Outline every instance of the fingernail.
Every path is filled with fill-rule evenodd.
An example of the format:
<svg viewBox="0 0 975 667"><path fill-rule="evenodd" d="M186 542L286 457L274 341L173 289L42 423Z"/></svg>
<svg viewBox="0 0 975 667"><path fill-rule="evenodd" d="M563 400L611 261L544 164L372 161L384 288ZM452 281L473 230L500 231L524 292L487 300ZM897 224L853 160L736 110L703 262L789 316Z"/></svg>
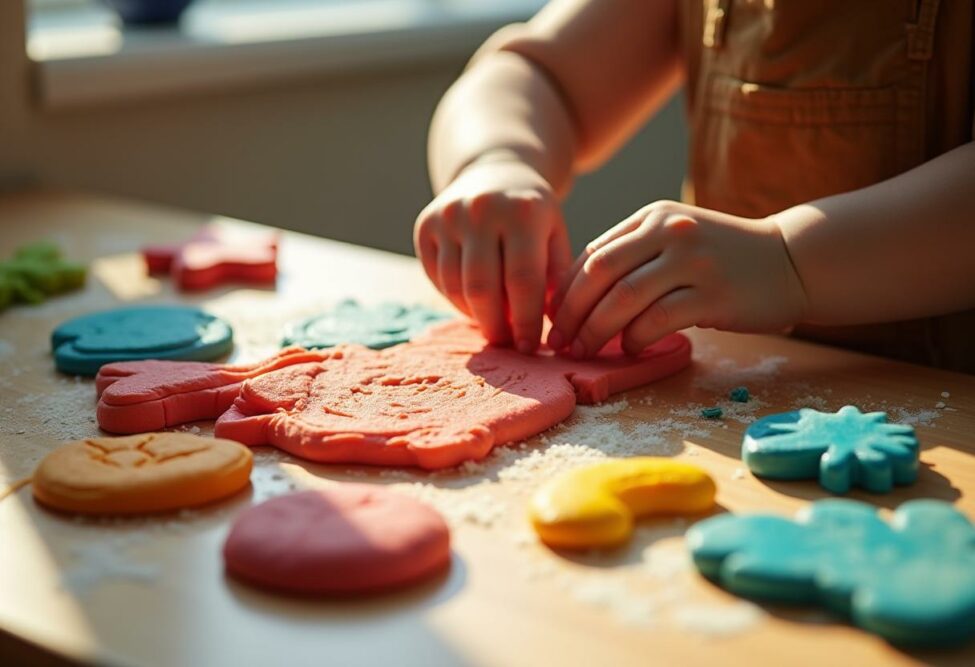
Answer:
<svg viewBox="0 0 975 667"><path fill-rule="evenodd" d="M517 341L517 348L518 352L522 353L527 355L532 353L532 346L531 342L525 339Z"/></svg>
<svg viewBox="0 0 975 667"><path fill-rule="evenodd" d="M557 329L552 329L549 334L547 340L549 347L555 350L559 350L564 347L565 343L563 335Z"/></svg>
<svg viewBox="0 0 975 667"><path fill-rule="evenodd" d="M581 359L585 357L586 351L585 345L581 341L577 340L572 344L570 352L571 356L575 359Z"/></svg>

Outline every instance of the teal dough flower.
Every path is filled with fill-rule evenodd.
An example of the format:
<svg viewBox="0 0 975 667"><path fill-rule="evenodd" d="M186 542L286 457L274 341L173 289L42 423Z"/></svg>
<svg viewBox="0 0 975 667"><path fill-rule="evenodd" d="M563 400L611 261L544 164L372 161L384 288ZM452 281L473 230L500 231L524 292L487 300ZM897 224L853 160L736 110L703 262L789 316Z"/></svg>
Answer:
<svg viewBox="0 0 975 667"><path fill-rule="evenodd" d="M887 524L869 504L843 499L824 499L811 504L794 521L773 515L722 515L699 522L687 532L687 541L695 564L704 576L737 595L771 601L821 605L851 620L855 624L894 643L917 645L954 644L975 636L975 528L966 517L946 502L920 499L902 504Z"/></svg>
<svg viewBox="0 0 975 667"><path fill-rule="evenodd" d="M790 480L818 478L821 485L832 493L843 494L855 485L876 493L889 492L894 484L904 485L914 482L917 476L919 446L912 426L887 423L884 412L862 413L854 406L845 406L836 413L824 413L808 409L768 416L753 423L746 431L743 443L742 459L755 475L772 479Z"/></svg>
<svg viewBox="0 0 975 667"><path fill-rule="evenodd" d="M405 306L393 303L385 303L373 306L364 306L353 300L347 300L338 304L331 310L298 323L289 328L282 342L282 346L298 345L307 348L326 348L346 343L356 343L375 349L382 349L409 341L436 323L454 317L449 314L421 306Z"/></svg>

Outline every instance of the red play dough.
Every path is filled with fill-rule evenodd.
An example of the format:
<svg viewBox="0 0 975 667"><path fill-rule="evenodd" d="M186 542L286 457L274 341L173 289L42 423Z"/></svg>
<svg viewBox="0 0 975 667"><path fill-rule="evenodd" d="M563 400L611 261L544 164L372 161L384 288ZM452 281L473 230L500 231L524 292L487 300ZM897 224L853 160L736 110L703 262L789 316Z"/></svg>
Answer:
<svg viewBox="0 0 975 667"><path fill-rule="evenodd" d="M207 289L226 282L241 282L263 284L271 284L276 280L277 236L273 234L252 234L245 238L232 234L223 227L212 225L203 228L187 242L179 245L153 246L144 247L142 252L150 274L169 273L182 290L198 290Z"/></svg>
<svg viewBox="0 0 975 667"><path fill-rule="evenodd" d="M569 417L576 403L592 403L677 372L690 363L690 342L681 334L670 335L634 358L623 355L616 341L592 361L576 361L544 351L531 358L509 349L490 347L473 324L457 320L440 325L414 341L380 351L349 345L319 351L287 350L261 364L237 367L189 362L124 362L105 366L99 374L98 424L105 430L123 433L141 432L220 415L214 434L253 446L272 445L306 459L323 462L412 465L434 470L485 457L494 446L529 438Z"/></svg>
<svg viewBox="0 0 975 667"><path fill-rule="evenodd" d="M528 357L511 350L489 346L474 325L458 320L431 329L428 335L408 343L378 352L351 346L336 349L331 359L291 366L245 381L233 406L216 422L214 434L253 446L272 445L303 458L321 462L365 463L438 469L485 457L493 447L533 436L569 417L576 403L595 403L611 395L672 374L690 363L690 342L680 334L671 335L634 358L623 355L618 348L605 351L594 361L577 361L552 355Z"/></svg>
<svg viewBox="0 0 975 667"><path fill-rule="evenodd" d="M101 366L96 378L96 389L98 393L97 422L103 430L114 433L130 434L154 431L194 421L215 419L229 408L237 396L242 381L291 364L319 360L329 355L320 352L291 348L261 362L247 365L234 365L198 362L162 361L150 360L112 363Z"/></svg>
<svg viewBox="0 0 975 667"><path fill-rule="evenodd" d="M414 499L382 487L354 484L337 484L321 490L304 491L275 498L247 510L235 522L225 543L223 552L227 573L251 584L277 590L309 594L343 594L366 593L403 586L425 579L447 568L450 562L450 543L448 526L436 511Z"/></svg>

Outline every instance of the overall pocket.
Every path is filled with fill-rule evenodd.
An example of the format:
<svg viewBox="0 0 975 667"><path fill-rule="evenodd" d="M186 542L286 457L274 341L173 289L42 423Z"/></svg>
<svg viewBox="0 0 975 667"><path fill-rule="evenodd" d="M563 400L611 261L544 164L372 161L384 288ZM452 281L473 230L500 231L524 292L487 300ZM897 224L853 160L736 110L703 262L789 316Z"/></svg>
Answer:
<svg viewBox="0 0 975 667"><path fill-rule="evenodd" d="M778 88L740 80L726 75L713 75L698 102L692 143L691 170L696 205L744 216L761 217L803 202L868 186L910 168L919 160L916 143L909 137L920 103L916 92L894 88Z"/></svg>

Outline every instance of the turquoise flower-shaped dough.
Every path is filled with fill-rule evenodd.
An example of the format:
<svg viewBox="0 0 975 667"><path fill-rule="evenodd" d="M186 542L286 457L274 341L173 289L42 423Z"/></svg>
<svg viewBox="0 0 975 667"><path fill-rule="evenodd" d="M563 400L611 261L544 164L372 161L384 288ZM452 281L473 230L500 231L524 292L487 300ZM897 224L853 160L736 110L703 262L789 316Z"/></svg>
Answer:
<svg viewBox="0 0 975 667"><path fill-rule="evenodd" d="M887 423L884 412L863 413L854 406L845 406L836 413L825 413L807 409L768 416L757 421L746 430L741 458L755 475L772 479L792 480L817 478L823 487L836 494L846 493L853 484L877 493L889 492L894 484L903 485L912 483L917 478L919 446L912 426Z"/></svg>
<svg viewBox="0 0 975 667"><path fill-rule="evenodd" d="M771 601L823 605L863 628L896 643L934 645L960 642L975 636L975 528L967 518L947 503L931 500L910 501L900 506L887 524L870 505L845 499L824 499L811 504L794 521L773 515L722 515L699 522L686 533L694 563L703 575L737 595Z"/></svg>
<svg viewBox="0 0 975 667"><path fill-rule="evenodd" d="M297 323L289 328L282 342L282 346L297 345L307 348L326 348L346 343L356 343L375 349L382 349L409 341L436 323L453 317L446 313L421 306L405 306L393 303L385 303L373 306L364 306L353 300L347 300L338 304L331 310Z"/></svg>

